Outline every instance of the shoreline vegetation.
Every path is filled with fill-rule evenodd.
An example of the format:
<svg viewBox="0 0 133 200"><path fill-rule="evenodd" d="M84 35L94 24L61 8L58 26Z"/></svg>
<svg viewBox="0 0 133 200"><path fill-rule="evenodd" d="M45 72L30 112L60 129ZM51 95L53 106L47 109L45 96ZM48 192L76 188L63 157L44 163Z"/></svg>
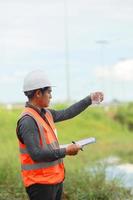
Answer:
<svg viewBox="0 0 133 200"><path fill-rule="evenodd" d="M104 168L99 166L99 170L94 173L85 170L88 168L92 168L97 165L98 161L103 160L111 156L115 156L119 158L121 163L133 163L133 148L132 144L133 138L133 103L116 106L108 106L90 107L78 116L68 121L56 124L57 127L59 140L61 144L69 143L73 140L77 140L89 137L96 137L97 142L84 148L84 151L79 153L76 157L66 157L64 160L66 168L66 177L64 185L64 195L63 200L120 200L133 199L130 189L123 188L118 180L107 181L106 178ZM18 147L15 130L16 126L16 122L22 109L13 107L12 109L7 109L0 106L0 113L1 117L0 124L0 153L0 200L27 200L28 198L22 185L20 173L20 168ZM59 104L53 108L61 109L67 106Z"/></svg>

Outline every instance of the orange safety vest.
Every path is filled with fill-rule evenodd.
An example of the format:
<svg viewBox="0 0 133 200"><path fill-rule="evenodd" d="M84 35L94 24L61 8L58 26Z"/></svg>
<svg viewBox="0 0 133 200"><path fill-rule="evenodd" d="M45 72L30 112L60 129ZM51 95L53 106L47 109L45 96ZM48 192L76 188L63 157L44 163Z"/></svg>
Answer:
<svg viewBox="0 0 133 200"><path fill-rule="evenodd" d="M36 183L43 184L54 184L61 183L64 179L64 168L63 159L59 159L54 161L48 162L37 162L33 161L28 152L25 144L24 144L19 141L20 154L21 166L21 171L22 177L24 184L25 188L31 185ZM28 107L24 109L24 111L21 117L27 115L31 116L36 122L37 124L40 136L40 144L42 149L47 149L51 148L55 149L59 148L59 145L57 137L55 133L55 127L51 113L47 110L45 116L49 123L49 126L45 121L34 109Z"/></svg>

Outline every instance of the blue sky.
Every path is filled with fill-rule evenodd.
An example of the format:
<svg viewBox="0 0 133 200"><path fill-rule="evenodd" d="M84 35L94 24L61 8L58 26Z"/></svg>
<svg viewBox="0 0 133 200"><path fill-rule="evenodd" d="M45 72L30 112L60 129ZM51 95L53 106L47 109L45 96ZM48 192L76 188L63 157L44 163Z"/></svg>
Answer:
<svg viewBox="0 0 133 200"><path fill-rule="evenodd" d="M66 56L65 51L66 27L64 23L64 2L66 2L67 10L67 24L68 58L70 77L70 96L72 100L76 100L80 99L94 91L100 90L105 93L105 101L109 101L115 98L121 100L133 100L132 88L133 82L133 1L131 0L45 0L22 0L0 0L0 89L1 93L0 98L0 102L24 102L26 99L22 92L22 88L24 76L30 71L36 69L43 69L53 84L57 86L53 90L53 101L63 101L67 98L66 87L66 75L65 60ZM107 41L102 45L101 41Z"/></svg>

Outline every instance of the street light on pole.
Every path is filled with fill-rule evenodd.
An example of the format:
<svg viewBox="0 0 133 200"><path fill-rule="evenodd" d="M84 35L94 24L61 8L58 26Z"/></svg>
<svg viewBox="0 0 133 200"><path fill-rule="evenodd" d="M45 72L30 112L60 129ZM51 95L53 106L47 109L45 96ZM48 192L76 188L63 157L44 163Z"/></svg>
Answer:
<svg viewBox="0 0 133 200"><path fill-rule="evenodd" d="M109 44L110 43L106 40L97 40L96 43L97 44L101 46L101 63L103 67L104 65L104 50L105 46Z"/></svg>
<svg viewBox="0 0 133 200"><path fill-rule="evenodd" d="M104 40L97 40L96 43L97 44L100 46L100 58L101 62L100 60L101 66L103 69L105 65L105 60L104 55L105 47L109 44L108 40L102 39ZM101 88L103 91L103 87L105 87L105 85L103 83L103 78L100 77L101 86L100 90Z"/></svg>

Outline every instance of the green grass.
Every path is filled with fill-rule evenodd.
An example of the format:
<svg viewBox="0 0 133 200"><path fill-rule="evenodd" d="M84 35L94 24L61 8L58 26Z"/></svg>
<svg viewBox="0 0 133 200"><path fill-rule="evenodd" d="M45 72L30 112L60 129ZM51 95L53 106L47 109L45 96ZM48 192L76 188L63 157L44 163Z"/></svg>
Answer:
<svg viewBox="0 0 133 200"><path fill-rule="evenodd" d="M132 199L129 190L125 190L124 188L120 187L119 188L119 183L115 180L108 182L105 179L105 173L103 168L102 168L96 173L92 175L91 173L84 173L81 171L69 172L69 175L65 183L65 191L64 196L67 198L65 199L74 200L119 200Z"/></svg>
<svg viewBox="0 0 133 200"><path fill-rule="evenodd" d="M58 123L56 125L58 131L58 135L60 143L71 143L72 140L78 140L87 137L96 137L97 142L87 147L75 157L65 157L66 174L65 189L64 199L77 200L95 200L99 199L104 200L116 200L118 199L125 200L125 197L129 199L129 191L125 190L121 188L114 182L110 183L106 183L105 178L102 172L92 177L90 173L86 174L85 169L95 165L100 159L106 158L110 156L117 156L121 158L121 162L128 162L133 163L133 157L132 159L133 149L132 145L133 137L133 133L125 124L121 124L114 116L116 115L116 109L112 108L108 109L108 110L102 107L91 107L85 111L81 114L73 119ZM20 114L21 110L19 109L13 109L11 112L3 108L0 108L0 114L1 118L0 125L0 153L0 200L27 200L24 190L22 186L20 174L20 166L18 156L18 147L16 135L15 130L16 126L16 122ZM62 104L55 107L58 108L63 108ZM116 198L112 195L117 195L117 198Z"/></svg>

